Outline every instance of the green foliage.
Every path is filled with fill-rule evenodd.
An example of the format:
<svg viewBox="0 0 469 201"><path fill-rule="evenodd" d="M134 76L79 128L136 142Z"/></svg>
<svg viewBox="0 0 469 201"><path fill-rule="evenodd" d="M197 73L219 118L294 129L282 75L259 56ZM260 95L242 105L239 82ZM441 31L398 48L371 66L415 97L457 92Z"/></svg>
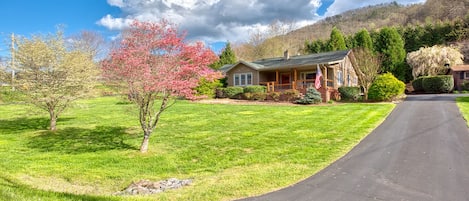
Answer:
<svg viewBox="0 0 469 201"><path fill-rule="evenodd" d="M330 39L328 43L328 50L331 51L343 50L347 49L345 41L344 36L340 31L338 28L334 27L331 32L330 37Z"/></svg>
<svg viewBox="0 0 469 201"><path fill-rule="evenodd" d="M414 89L415 92L422 92L424 91L423 87L422 82L424 78L425 77L420 77L412 81L412 85Z"/></svg>
<svg viewBox="0 0 469 201"><path fill-rule="evenodd" d="M217 70L221 68L223 66L227 64L232 64L236 63L236 56L234 52L231 47L231 44L228 42L222 52L219 56L219 60L210 65L211 68Z"/></svg>
<svg viewBox="0 0 469 201"><path fill-rule="evenodd" d="M224 88L223 91L226 97L231 98L238 99L241 94L245 92L244 91L243 87L233 86L229 86L231 87Z"/></svg>
<svg viewBox="0 0 469 201"><path fill-rule="evenodd" d="M339 87L338 90L340 94L342 100L349 101L356 101L360 100L361 96L361 88L359 87Z"/></svg>
<svg viewBox="0 0 469 201"><path fill-rule="evenodd" d="M362 30L356 33L354 37L354 39L356 43L357 47L362 47L370 50L373 51L373 42L369 32L365 29L362 29Z"/></svg>
<svg viewBox="0 0 469 201"><path fill-rule="evenodd" d="M377 77L376 79L371 86L369 90L368 97L370 100L381 101L389 101L404 93L405 89L405 84L401 81L399 80L390 73L386 73Z"/></svg>
<svg viewBox="0 0 469 201"><path fill-rule="evenodd" d="M209 81L205 78L201 78L199 81L198 85L196 88L197 94L195 95L200 96L205 96L210 98L214 98L216 94L216 89L223 86L223 85L220 81L220 80Z"/></svg>
<svg viewBox="0 0 469 201"><path fill-rule="evenodd" d="M462 89L465 90L469 90L469 81L465 80L464 80L461 85Z"/></svg>
<svg viewBox="0 0 469 201"><path fill-rule="evenodd" d="M300 104L305 104L303 105L310 104L318 104L322 102L322 98L320 93L314 88L310 87L312 88L308 88L306 94L302 97L299 99L295 101L295 103Z"/></svg>
<svg viewBox="0 0 469 201"><path fill-rule="evenodd" d="M298 98L300 94L298 90L290 89L288 90L284 90L286 91L281 92L280 99L284 101L289 101L287 102L293 101L297 99L298 99Z"/></svg>
<svg viewBox="0 0 469 201"><path fill-rule="evenodd" d="M322 40L316 40L309 42L305 42L305 54L312 54L319 53L323 52L328 51L327 42L326 42Z"/></svg>
<svg viewBox="0 0 469 201"><path fill-rule="evenodd" d="M396 28L385 27L379 32L379 36L375 42L375 50L383 55L382 66L382 72L391 72L397 77L402 80L405 78L405 74L399 68L404 62L406 54L404 47L404 42L401 36L398 32Z"/></svg>
<svg viewBox="0 0 469 201"><path fill-rule="evenodd" d="M268 92L268 97L269 97L273 100L277 102L281 100L280 99L281 93L279 92L270 92L269 94Z"/></svg>
<svg viewBox="0 0 469 201"><path fill-rule="evenodd" d="M256 85L250 85L252 86L248 86L244 87L244 91L242 92L247 93L265 93L266 91L266 86Z"/></svg>
<svg viewBox="0 0 469 201"><path fill-rule="evenodd" d="M262 101L266 100L267 96L267 93L263 92L248 92L243 94L243 97L248 100L253 100Z"/></svg>
<svg viewBox="0 0 469 201"><path fill-rule="evenodd" d="M454 79L452 75L442 75L438 76L431 76L423 77L422 82L422 86L423 90L427 93L447 93L451 92L454 88Z"/></svg>
<svg viewBox="0 0 469 201"><path fill-rule="evenodd" d="M464 19L456 19L456 20L450 28L451 31L449 32L446 36L449 41L462 41L466 39L469 39L469 12Z"/></svg>

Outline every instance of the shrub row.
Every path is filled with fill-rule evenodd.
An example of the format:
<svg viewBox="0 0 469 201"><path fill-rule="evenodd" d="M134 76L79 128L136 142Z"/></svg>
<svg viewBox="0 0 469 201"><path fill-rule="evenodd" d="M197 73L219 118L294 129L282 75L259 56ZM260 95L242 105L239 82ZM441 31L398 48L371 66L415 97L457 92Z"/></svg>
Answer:
<svg viewBox="0 0 469 201"><path fill-rule="evenodd" d="M232 86L225 88L217 88L217 98L225 98L238 99L255 100L262 101L266 100L279 101L287 101L291 102L297 100L300 93L296 90L286 90L282 92L274 92L266 93L266 86L253 85L253 86L242 87Z"/></svg>
<svg viewBox="0 0 469 201"><path fill-rule="evenodd" d="M420 77L416 79L412 82L412 86L413 86L415 92L436 93L447 93L451 92L454 88L454 79L452 75L440 75L436 76L430 76Z"/></svg>

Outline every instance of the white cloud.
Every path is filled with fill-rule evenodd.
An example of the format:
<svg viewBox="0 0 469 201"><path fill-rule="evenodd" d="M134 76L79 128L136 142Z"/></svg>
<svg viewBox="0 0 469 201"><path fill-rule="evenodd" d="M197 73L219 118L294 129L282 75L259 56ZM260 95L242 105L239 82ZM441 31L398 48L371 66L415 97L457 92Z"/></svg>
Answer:
<svg viewBox="0 0 469 201"><path fill-rule="evenodd" d="M242 42L249 39L249 34L253 32L256 28L265 27L277 20L291 21L296 22L296 27L305 26L311 24L320 19L316 13L318 9L322 4L322 0L209 0L107 0L108 4L120 8L122 12L122 17L118 17L109 15L104 16L96 23L112 30L121 30L126 28L135 19L143 21L158 21L163 18L167 19L176 24L183 30L187 31L189 40L203 40L208 43L220 41ZM330 16L336 14L349 10L365 6L391 2L395 0L336 0L328 9L326 16ZM421 3L426 0L397 0L399 4Z"/></svg>
<svg viewBox="0 0 469 201"><path fill-rule="evenodd" d="M109 5L118 7L122 8L124 5L124 4L123 0L109 0L107 1Z"/></svg>
<svg viewBox="0 0 469 201"><path fill-rule="evenodd" d="M108 14L97 22L98 24L106 27L110 29L111 30L120 30L124 29L129 26L132 21L133 21L132 19L116 18L115 18Z"/></svg>
<svg viewBox="0 0 469 201"><path fill-rule="evenodd" d="M250 32L257 26L266 26L276 20L285 20L299 22L303 24L307 22L311 23L318 18L314 15L320 4L320 0L297 0L293 1L287 0L193 0L108 0L108 4L118 7L122 10L123 17L119 17L108 15L102 17L97 23L112 30L120 30L126 28L135 19L146 21L158 21L163 18L167 19L178 25L183 30L187 30L189 39L204 40L208 42L223 41L230 41L235 42L247 40Z"/></svg>

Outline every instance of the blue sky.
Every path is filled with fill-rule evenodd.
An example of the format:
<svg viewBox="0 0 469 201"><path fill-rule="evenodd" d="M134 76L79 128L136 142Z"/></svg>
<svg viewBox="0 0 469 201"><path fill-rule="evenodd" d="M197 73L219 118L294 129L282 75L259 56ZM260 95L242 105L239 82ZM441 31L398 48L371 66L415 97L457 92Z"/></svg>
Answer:
<svg viewBox="0 0 469 201"><path fill-rule="evenodd" d="M63 25L66 36L77 34L82 30L95 31L110 39L116 36L134 19L155 21L164 18L176 23L182 29L188 31L188 40L201 40L212 46L213 50L218 50L226 41L237 42L244 42L254 30L262 30L275 20L286 20L295 22L298 27L313 23L323 17L338 14L347 10L370 5L389 2L394 0L297 0L293 1L287 0L228 0L0 0L0 18L0 56L8 56L9 42L11 34L26 36L34 34L42 34L53 33L58 25ZM426 0L397 0L400 4L421 3Z"/></svg>

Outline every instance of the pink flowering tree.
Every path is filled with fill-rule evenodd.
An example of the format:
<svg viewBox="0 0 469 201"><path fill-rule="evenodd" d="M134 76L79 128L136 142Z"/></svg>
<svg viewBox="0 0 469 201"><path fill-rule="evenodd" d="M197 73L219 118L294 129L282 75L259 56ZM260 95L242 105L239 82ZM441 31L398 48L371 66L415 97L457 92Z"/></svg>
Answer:
<svg viewBox="0 0 469 201"><path fill-rule="evenodd" d="M174 25L164 20L157 23L134 21L130 28L123 33L123 38L119 47L115 48L110 54L109 58L103 62L103 76L115 84L119 84L124 86L128 95L129 99L137 105L139 109L139 119L141 127L143 130L143 140L140 149L142 153L147 152L150 137L160 119L161 114L169 107L173 104L176 98L184 97L188 99L195 99L195 89L200 79L205 78L211 80L218 79L221 75L211 70L208 66L216 60L215 54L209 49L204 47L202 43L189 44L184 42L184 36L179 33Z"/></svg>

